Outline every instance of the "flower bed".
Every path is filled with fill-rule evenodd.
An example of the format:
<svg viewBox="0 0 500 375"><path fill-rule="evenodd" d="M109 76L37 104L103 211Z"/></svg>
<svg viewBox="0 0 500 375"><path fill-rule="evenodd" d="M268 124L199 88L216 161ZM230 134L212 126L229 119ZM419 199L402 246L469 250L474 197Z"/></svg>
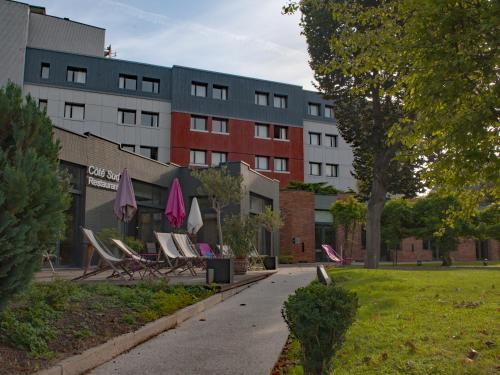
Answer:
<svg viewBox="0 0 500 375"><path fill-rule="evenodd" d="M57 281L47 284L35 284L12 300L0 317L0 375L30 373L50 366L63 359L105 342L109 339L134 330L149 322L170 314L184 307L197 302L214 294L216 290L199 286L170 286L165 282L149 282L131 286L119 286L106 282L91 284L78 284L67 281Z"/></svg>

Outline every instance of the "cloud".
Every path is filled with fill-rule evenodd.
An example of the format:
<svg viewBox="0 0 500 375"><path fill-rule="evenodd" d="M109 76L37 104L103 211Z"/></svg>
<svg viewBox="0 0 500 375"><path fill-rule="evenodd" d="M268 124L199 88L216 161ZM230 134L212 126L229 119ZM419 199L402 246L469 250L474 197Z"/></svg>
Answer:
<svg viewBox="0 0 500 375"><path fill-rule="evenodd" d="M252 0L221 0L209 2L186 0L179 2L135 2L129 3L124 0L115 0L76 2L70 6L68 2L57 0L49 0L46 5L48 13L68 17L83 22L106 28L107 36L106 44L111 44L117 53L117 58L166 66L180 65L289 83L303 86L307 89L312 89L311 83L313 75L308 65L307 46L304 37L300 35L299 15L285 16L281 14L282 0L269 0L256 2Z"/></svg>

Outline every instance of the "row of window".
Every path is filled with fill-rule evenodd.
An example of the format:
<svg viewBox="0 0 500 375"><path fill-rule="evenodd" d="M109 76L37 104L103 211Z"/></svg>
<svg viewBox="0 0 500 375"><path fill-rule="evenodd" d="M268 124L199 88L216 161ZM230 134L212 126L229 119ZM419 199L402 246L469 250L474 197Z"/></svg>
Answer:
<svg viewBox="0 0 500 375"><path fill-rule="evenodd" d="M191 86L191 95L199 97L208 97L208 84L206 83L192 81ZM212 98L220 100L228 100L228 86L213 85L212 92ZM262 106L270 106L270 93L267 92L255 91L254 104ZM276 108L284 109L288 108L288 95L273 94L273 107ZM321 105L318 103L308 103L308 114L312 116L321 116ZM333 118L333 106L325 106L324 117L327 118Z"/></svg>
<svg viewBox="0 0 500 375"><path fill-rule="evenodd" d="M207 162L207 151L199 150L190 150L190 164L193 165L204 166L208 165ZM255 169L265 171L270 171L270 157L264 156L255 156ZM211 152L211 166L218 166L222 163L227 162L228 158L228 154L224 152ZM274 158L274 171L279 172L287 172L289 169L288 163L288 159L284 158Z"/></svg>
<svg viewBox="0 0 500 375"><path fill-rule="evenodd" d="M144 146L139 146L139 154L154 160L158 160L158 147ZM135 153L136 151L136 146L134 145L126 144L122 144L121 147L124 150L129 151Z"/></svg>
<svg viewBox="0 0 500 375"><path fill-rule="evenodd" d="M322 134L320 133L313 132L309 132L309 144L312 145L320 146L323 144L322 139ZM338 137L337 135L329 134L325 134L325 136L324 145L328 147L338 147Z"/></svg>
<svg viewBox="0 0 500 375"><path fill-rule="evenodd" d="M339 168L338 164L330 164L326 163L324 169L324 175L327 177L338 177ZM323 172L322 163L313 162L309 162L309 174L312 176L322 176Z"/></svg>
<svg viewBox="0 0 500 375"><path fill-rule="evenodd" d="M66 81L84 85L87 80L87 68L68 66L67 68ZM135 91L137 90L137 83L138 77L134 75L120 74L119 76L118 87L121 89ZM142 77L142 91L152 93L158 94L159 92L160 80L154 78ZM41 63L41 71L40 75L42 79L49 79L50 75L50 63Z"/></svg>
<svg viewBox="0 0 500 375"><path fill-rule="evenodd" d="M78 120L85 120L85 105L83 104L65 102L64 117L69 119ZM118 109L118 123L123 124L132 125L136 125L136 119L137 111L126 109ZM145 111L141 111L141 120L140 124L143 126L152 127L159 127L159 113ZM47 111L48 104L46 99L39 99L39 108L42 110Z"/></svg>

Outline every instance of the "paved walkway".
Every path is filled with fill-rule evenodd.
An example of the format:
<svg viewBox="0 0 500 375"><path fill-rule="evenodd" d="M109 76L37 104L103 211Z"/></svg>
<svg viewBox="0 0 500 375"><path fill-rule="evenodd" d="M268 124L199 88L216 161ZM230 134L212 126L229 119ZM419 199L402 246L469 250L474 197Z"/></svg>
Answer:
<svg viewBox="0 0 500 375"><path fill-rule="evenodd" d="M315 267L289 267L280 269L278 273L256 284L205 312L183 323L175 329L168 331L101 366L90 373L97 375L123 374L174 375L222 374L235 375L245 374L268 375L279 355L288 335L288 331L281 315L282 303L294 290L309 283L315 276Z"/></svg>

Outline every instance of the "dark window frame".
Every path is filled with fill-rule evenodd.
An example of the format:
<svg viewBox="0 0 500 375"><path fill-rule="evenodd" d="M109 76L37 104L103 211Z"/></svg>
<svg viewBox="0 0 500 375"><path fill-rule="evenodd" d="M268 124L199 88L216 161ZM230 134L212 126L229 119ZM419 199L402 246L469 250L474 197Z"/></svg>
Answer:
<svg viewBox="0 0 500 375"><path fill-rule="evenodd" d="M286 95L278 94L274 94L273 103L273 107L275 108L284 109L288 108L288 96ZM276 105L277 103L277 99L278 101L278 105Z"/></svg>
<svg viewBox="0 0 500 375"><path fill-rule="evenodd" d="M87 82L87 68L84 68L72 66L67 66L66 77L67 82L69 82L79 84L86 84ZM85 82L79 82L75 80L76 76L75 72L76 73L83 73L84 81Z"/></svg>
<svg viewBox="0 0 500 375"><path fill-rule="evenodd" d="M141 87L141 91L155 94L159 94L160 90L160 79L145 77L142 78ZM151 90L145 90L144 84L146 83L151 84ZM155 89L156 87L156 91Z"/></svg>
<svg viewBox="0 0 500 375"><path fill-rule="evenodd" d="M141 111L141 126L149 127L154 128L158 128L159 126L159 113L157 112L145 111ZM144 115L148 116L152 116L151 117L152 122L149 124L144 124ZM154 118L156 118L156 126L154 123Z"/></svg>
<svg viewBox="0 0 500 375"><path fill-rule="evenodd" d="M150 159L158 161L158 147L154 146L144 146L140 145L139 148L139 154ZM150 156L148 156L141 153L142 149L146 149L150 150Z"/></svg>
<svg viewBox="0 0 500 375"><path fill-rule="evenodd" d="M255 91L255 104L261 106L269 106L269 93L267 92L259 91ZM265 104L261 104L260 101L260 97L265 97Z"/></svg>
<svg viewBox="0 0 500 375"><path fill-rule="evenodd" d="M190 129L191 131L208 132L208 118L207 116L191 115L190 122ZM205 129L199 129L192 125L196 125L196 120L204 120L205 127L203 128Z"/></svg>
<svg viewBox="0 0 500 375"><path fill-rule="evenodd" d="M85 118L85 104L70 102L65 102L64 113L64 118L80 121L83 121ZM74 119L73 116L73 108L76 107L83 108L82 117L82 119ZM67 117L66 114L66 107L69 106L70 108L70 117Z"/></svg>
<svg viewBox="0 0 500 375"><path fill-rule="evenodd" d="M309 145L317 146L321 146L322 145L322 141L321 136L323 134L316 132L309 132ZM318 144L312 143L312 136L318 136Z"/></svg>
<svg viewBox="0 0 500 375"><path fill-rule="evenodd" d="M319 103L309 102L308 105L308 115L317 117L320 116L321 112L321 106ZM311 110L311 108L316 108L317 110L317 114L313 114Z"/></svg>
<svg viewBox="0 0 500 375"><path fill-rule="evenodd" d="M122 108L118 108L119 124L124 125L136 125L137 123L137 111L135 110L128 109ZM134 115L134 123L124 122L125 114L131 114L133 113Z"/></svg>
<svg viewBox="0 0 500 375"><path fill-rule="evenodd" d="M327 142L325 142L327 146L333 148L337 148L338 146L338 135L332 134L325 134L325 139L326 137ZM331 144L330 139L333 139L333 145Z"/></svg>
<svg viewBox="0 0 500 375"><path fill-rule="evenodd" d="M314 176L321 176L322 174L322 167L321 163L315 162L309 162L309 175ZM318 167L318 174L313 174L312 171L312 167L317 165Z"/></svg>
<svg viewBox="0 0 500 375"><path fill-rule="evenodd" d="M41 63L40 78L45 80L50 78L50 63L43 62ZM47 74L45 77L44 74L45 68L47 72Z"/></svg>
<svg viewBox="0 0 500 375"><path fill-rule="evenodd" d="M137 91L137 85L138 77L137 75L125 74L119 74L119 86L118 84L119 89L129 91ZM130 81L134 81L135 83L134 88L128 88L126 83Z"/></svg>
<svg viewBox="0 0 500 375"><path fill-rule="evenodd" d="M213 118L212 119L212 131L213 133L224 134L229 134L228 126L229 122L228 119L215 117ZM222 127L225 127L225 131L215 130L214 129L214 122L216 122L216 121L221 123L222 124L226 124Z"/></svg>
<svg viewBox="0 0 500 375"><path fill-rule="evenodd" d="M214 84L212 88L212 97L213 99L225 101L228 100L229 93L228 92L229 90L228 86ZM220 96L216 96L216 90L218 90L221 94Z"/></svg>
<svg viewBox="0 0 500 375"><path fill-rule="evenodd" d="M196 81L192 81L191 84L191 96L200 97L205 97L206 99L208 92L208 84L203 82ZM198 89L200 88L204 88L204 95L198 95Z"/></svg>

